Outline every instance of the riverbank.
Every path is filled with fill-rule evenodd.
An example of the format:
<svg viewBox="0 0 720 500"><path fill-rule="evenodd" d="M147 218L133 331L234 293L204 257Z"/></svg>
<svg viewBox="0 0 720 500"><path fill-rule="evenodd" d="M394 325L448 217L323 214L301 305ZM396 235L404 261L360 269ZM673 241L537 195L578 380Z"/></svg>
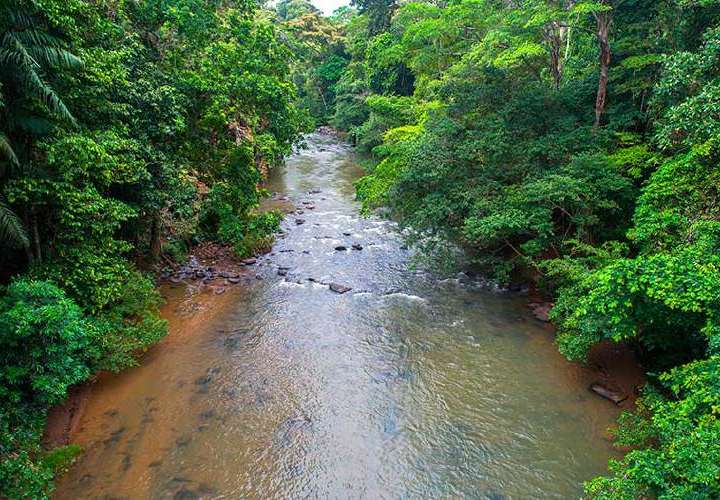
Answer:
<svg viewBox="0 0 720 500"><path fill-rule="evenodd" d="M198 269L174 270L168 278L193 274L193 284L168 282L163 314L170 322L169 335L143 357L141 365L117 375L102 375L94 384L72 428L71 439L85 450L69 473L58 480L56 498L85 496L170 497L177 495L248 497L333 496L432 495L504 494L509 496L578 494L582 481L604 471L608 457L618 458L607 432L621 408L587 391L589 385L601 379L600 371L568 363L557 351L550 326L534 319L522 294L492 292L478 279L444 279L410 266L412 258L394 222L358 216L352 183L362 172L349 147L328 136L311 135L308 148L297 153L268 180L267 190L276 193L267 203L292 209L271 252L236 270L257 274L234 286L226 286L216 263L198 258ZM350 289L341 294L326 285L334 281ZM616 356L610 362L598 361L613 373Z"/></svg>
<svg viewBox="0 0 720 500"><path fill-rule="evenodd" d="M224 311L233 301L232 297L237 293L236 286L245 286L258 276L253 267L258 258L238 259L229 248L209 241L192 248L186 263L167 266L157 274L158 288L165 302L160 309L161 318L168 321L169 335L138 359L138 364L144 363L147 357L153 356L155 351L185 335L189 335L192 329L205 322L211 321ZM77 431L88 400L95 385L117 375L110 372L100 372L89 381L71 389L65 402L52 408L48 415L42 446L48 449L73 443L73 436Z"/></svg>

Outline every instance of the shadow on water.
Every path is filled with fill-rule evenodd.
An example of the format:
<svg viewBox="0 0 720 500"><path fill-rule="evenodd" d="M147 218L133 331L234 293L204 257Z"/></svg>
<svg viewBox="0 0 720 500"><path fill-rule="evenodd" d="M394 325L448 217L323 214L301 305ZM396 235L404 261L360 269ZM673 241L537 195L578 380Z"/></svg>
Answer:
<svg viewBox="0 0 720 500"><path fill-rule="evenodd" d="M428 273L408 270L408 256L393 222L358 216L352 184L361 173L350 149L329 136L309 135L307 149L295 153L267 185L285 205L302 211L302 225L289 213L273 252L257 260L261 277L248 287L208 298L213 304L190 315L183 313L181 290L172 290L164 314L170 320L171 335L146 356L143 365L119 375L104 377L94 386L73 439L87 450L74 468L58 482L55 498L286 498L290 497L377 498L442 497L505 498L578 496L582 481L604 471L612 452L606 432L619 411L600 398L584 397L593 374L565 362L555 350L550 333L528 315L521 297L497 295L457 280L439 280ZM343 294L330 291L329 282L352 288Z"/></svg>

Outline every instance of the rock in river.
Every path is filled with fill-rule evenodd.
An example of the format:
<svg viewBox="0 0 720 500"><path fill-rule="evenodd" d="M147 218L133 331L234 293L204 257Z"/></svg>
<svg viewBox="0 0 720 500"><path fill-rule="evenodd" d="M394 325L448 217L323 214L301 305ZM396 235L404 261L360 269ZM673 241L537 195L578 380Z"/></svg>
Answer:
<svg viewBox="0 0 720 500"><path fill-rule="evenodd" d="M599 383L594 383L588 388L593 392L601 396L602 397L611 401L617 405L621 403L629 397L618 391L615 391L606 387Z"/></svg>
<svg viewBox="0 0 720 500"><path fill-rule="evenodd" d="M549 313L552 308L554 304L550 303L531 303L527 306L532 310L532 314L536 317L535 318L543 322L549 322Z"/></svg>
<svg viewBox="0 0 720 500"><path fill-rule="evenodd" d="M347 247L343 245L338 245L340 246L336 246L335 249L337 251L346 251L347 249Z"/></svg>
<svg viewBox="0 0 720 500"><path fill-rule="evenodd" d="M352 290L352 288L341 284L335 283L330 283L329 285L329 289L339 294L343 294L351 290Z"/></svg>

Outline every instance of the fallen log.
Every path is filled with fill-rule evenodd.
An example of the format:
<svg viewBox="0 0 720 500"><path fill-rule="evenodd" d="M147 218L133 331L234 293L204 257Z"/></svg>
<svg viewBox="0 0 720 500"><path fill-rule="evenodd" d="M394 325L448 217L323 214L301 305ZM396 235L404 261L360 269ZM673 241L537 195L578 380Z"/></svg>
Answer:
<svg viewBox="0 0 720 500"><path fill-rule="evenodd" d="M618 405L624 401L628 398L628 396L618 391L615 391L606 387L599 383L593 383L589 388L589 390L608 400L613 402L614 404Z"/></svg>

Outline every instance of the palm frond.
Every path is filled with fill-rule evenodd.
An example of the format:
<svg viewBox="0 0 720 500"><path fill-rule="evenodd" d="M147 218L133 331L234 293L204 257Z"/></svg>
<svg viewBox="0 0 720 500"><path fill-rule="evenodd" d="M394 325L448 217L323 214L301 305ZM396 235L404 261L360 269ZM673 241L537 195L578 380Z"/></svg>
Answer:
<svg viewBox="0 0 720 500"><path fill-rule="evenodd" d="M28 48L28 53L33 56L34 60L43 63L48 66L52 67L71 68L79 68L84 66L83 62L80 58L61 48L44 46L36 46L34 47Z"/></svg>
<svg viewBox="0 0 720 500"><path fill-rule="evenodd" d="M25 45L29 47L32 46L42 46L60 48L62 47L62 41L58 38L46 32L33 27L31 27L21 30L14 30L13 33L18 40Z"/></svg>
<svg viewBox="0 0 720 500"><path fill-rule="evenodd" d="M2 46L0 53L0 63L11 63L19 70L17 76L22 82L23 86L43 102L48 109L71 123L75 123L75 119L67 108L62 100L55 92L43 79L41 75L41 66L17 36L17 33L7 32L0 42Z"/></svg>
<svg viewBox="0 0 720 500"><path fill-rule="evenodd" d="M17 157L9 141L5 135L0 131L0 152L4 157L8 159L10 163L14 166L18 166L19 162Z"/></svg>
<svg viewBox="0 0 720 500"><path fill-rule="evenodd" d="M25 230L20 220L14 212L6 205L0 201L0 243L6 246L27 248L30 244Z"/></svg>
<svg viewBox="0 0 720 500"><path fill-rule="evenodd" d="M14 9L6 8L2 10L2 15L6 17L10 22L11 25L18 28L30 28L34 26L34 22L32 16L31 16L25 12Z"/></svg>

